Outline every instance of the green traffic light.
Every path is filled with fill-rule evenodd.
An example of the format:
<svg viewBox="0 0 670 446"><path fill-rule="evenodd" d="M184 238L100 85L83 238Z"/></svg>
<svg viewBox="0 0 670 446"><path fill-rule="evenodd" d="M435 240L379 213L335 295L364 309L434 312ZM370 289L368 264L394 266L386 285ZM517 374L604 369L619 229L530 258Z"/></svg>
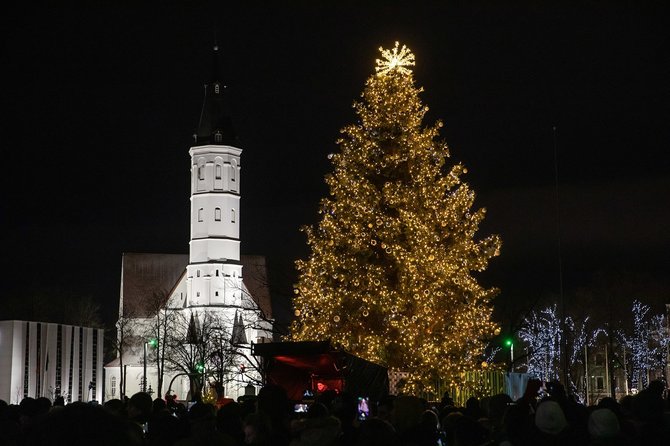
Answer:
<svg viewBox="0 0 670 446"><path fill-rule="evenodd" d="M158 344L158 340L155 338L153 338L149 340L149 344L150 346L156 348Z"/></svg>
<svg viewBox="0 0 670 446"><path fill-rule="evenodd" d="M512 346L513 342L512 339L506 339L505 341L505 345L509 347Z"/></svg>

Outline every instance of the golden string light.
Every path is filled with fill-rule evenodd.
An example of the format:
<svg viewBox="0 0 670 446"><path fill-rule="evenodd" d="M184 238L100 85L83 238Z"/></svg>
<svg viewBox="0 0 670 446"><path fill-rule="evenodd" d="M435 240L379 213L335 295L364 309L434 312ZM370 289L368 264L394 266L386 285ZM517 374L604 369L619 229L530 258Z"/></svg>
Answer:
<svg viewBox="0 0 670 446"><path fill-rule="evenodd" d="M394 48L390 50L386 50L382 47L378 48L382 55L382 59L376 59L376 65L375 69L378 75L385 75L395 70L404 75L411 74L412 71L405 67L414 66L415 64L415 55L404 45L400 48L397 40Z"/></svg>
<svg viewBox="0 0 670 446"><path fill-rule="evenodd" d="M461 178L467 169L458 162L448 167L449 150L439 137L440 122L424 126L423 121L427 108L421 102L409 66L414 66L414 56L409 49L396 43L395 49L382 50L382 59L377 60L376 74L368 78L360 101L353 105L359 122L342 128L338 152L329 156L334 169L325 179L330 193L320 204L321 220L318 225L303 228L311 251L309 258L295 262L300 276L294 291L294 321L290 327L293 340L327 340L354 354L395 369L409 372L409 389L429 389L436 378L456 383L461 372L481 367L484 342L500 331L491 319L493 298L498 290L483 288L471 274L486 268L490 259L499 254L500 240L496 235L476 240L475 235L485 213L483 209L473 210L475 195Z"/></svg>

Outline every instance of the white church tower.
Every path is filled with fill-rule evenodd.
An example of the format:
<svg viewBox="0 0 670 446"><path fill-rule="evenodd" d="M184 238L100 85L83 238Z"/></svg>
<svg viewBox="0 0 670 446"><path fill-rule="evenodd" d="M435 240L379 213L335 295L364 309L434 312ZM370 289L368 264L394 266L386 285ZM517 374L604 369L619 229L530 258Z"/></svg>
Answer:
<svg viewBox="0 0 670 446"><path fill-rule="evenodd" d="M190 376L200 372L209 385L223 382L225 394L233 399L245 394L260 381L257 365L249 354L252 343L265 342L272 339L272 311L264 256L240 255L240 157L242 152L231 122L217 47L214 46L212 78L205 86L204 100L194 144L189 151L191 159L190 230L189 254L124 253L122 265L119 323L125 322L128 332L123 336L134 341L106 365L106 400L158 388L158 369L155 365L158 352L150 349L145 339L154 335L158 318L167 316L151 305L157 297L167 292L164 310L175 316L176 325L162 331L156 345L169 345L166 339L182 339L185 346L207 341L197 340L199 329L208 330L217 343L200 349L201 356L181 357L179 347L170 367L164 369L161 397L167 391L183 399L190 397ZM203 369L194 368L196 359ZM163 347L162 354L171 355ZM243 263L246 276L243 280Z"/></svg>
<svg viewBox="0 0 670 446"><path fill-rule="evenodd" d="M242 152L233 129L227 108L225 86L222 82L219 62L218 47L214 46L212 78L205 86L205 96L194 146L189 151L191 158L191 207L190 256L187 271L187 307L212 306L240 306L242 286L242 268L240 260L240 156Z"/></svg>

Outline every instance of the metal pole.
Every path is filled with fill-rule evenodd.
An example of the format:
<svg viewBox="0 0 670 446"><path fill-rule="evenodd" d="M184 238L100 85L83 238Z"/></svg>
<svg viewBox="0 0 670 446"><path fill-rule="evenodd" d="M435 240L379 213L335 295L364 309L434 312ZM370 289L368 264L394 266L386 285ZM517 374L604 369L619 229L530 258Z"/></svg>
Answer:
<svg viewBox="0 0 670 446"><path fill-rule="evenodd" d="M605 356L606 366L605 370L606 374L606 378L607 386L609 387L613 387L611 382L610 381L610 373L609 352L609 344L607 344L605 350ZM615 397L615 394L610 396Z"/></svg>
<svg viewBox="0 0 670 446"><path fill-rule="evenodd" d="M624 379L624 386L625 394L627 395L629 394L628 381L628 369L626 359L626 350L624 345L623 347L623 359Z"/></svg>
<svg viewBox="0 0 670 446"><path fill-rule="evenodd" d="M147 388L147 344L148 343L144 342L144 350L143 371L143 375L142 392L146 392Z"/></svg>
<svg viewBox="0 0 670 446"><path fill-rule="evenodd" d="M587 346L585 343L584 347L585 363L585 377L586 395L585 400L587 407L589 404L589 384L590 380L588 372L588 353Z"/></svg>
<svg viewBox="0 0 670 446"><path fill-rule="evenodd" d="M513 342L510 347L511 362L510 365L511 372L514 372L514 355Z"/></svg>
<svg viewBox="0 0 670 446"><path fill-rule="evenodd" d="M560 323L562 335L561 349L562 369L562 377L566 392L569 392L569 387L568 372L569 368L568 361L566 319L566 304L564 296L563 283L562 253L561 238L560 202L559 179L558 154L558 148L556 132L557 126L552 126L553 136L554 160L556 215L557 241L558 267L559 295L561 309L561 318Z"/></svg>

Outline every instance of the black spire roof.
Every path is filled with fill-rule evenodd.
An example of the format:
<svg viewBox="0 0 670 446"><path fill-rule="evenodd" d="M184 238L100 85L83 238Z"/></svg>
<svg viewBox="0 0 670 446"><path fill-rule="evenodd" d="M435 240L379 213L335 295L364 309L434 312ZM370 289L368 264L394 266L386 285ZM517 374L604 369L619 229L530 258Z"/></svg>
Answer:
<svg viewBox="0 0 670 446"><path fill-rule="evenodd" d="M229 107L225 93L226 87L223 81L221 63L218 44L213 46L212 61L211 79L209 83L205 84L205 91L203 105L197 132L194 136L197 145L214 144L237 145L238 141L230 118Z"/></svg>

